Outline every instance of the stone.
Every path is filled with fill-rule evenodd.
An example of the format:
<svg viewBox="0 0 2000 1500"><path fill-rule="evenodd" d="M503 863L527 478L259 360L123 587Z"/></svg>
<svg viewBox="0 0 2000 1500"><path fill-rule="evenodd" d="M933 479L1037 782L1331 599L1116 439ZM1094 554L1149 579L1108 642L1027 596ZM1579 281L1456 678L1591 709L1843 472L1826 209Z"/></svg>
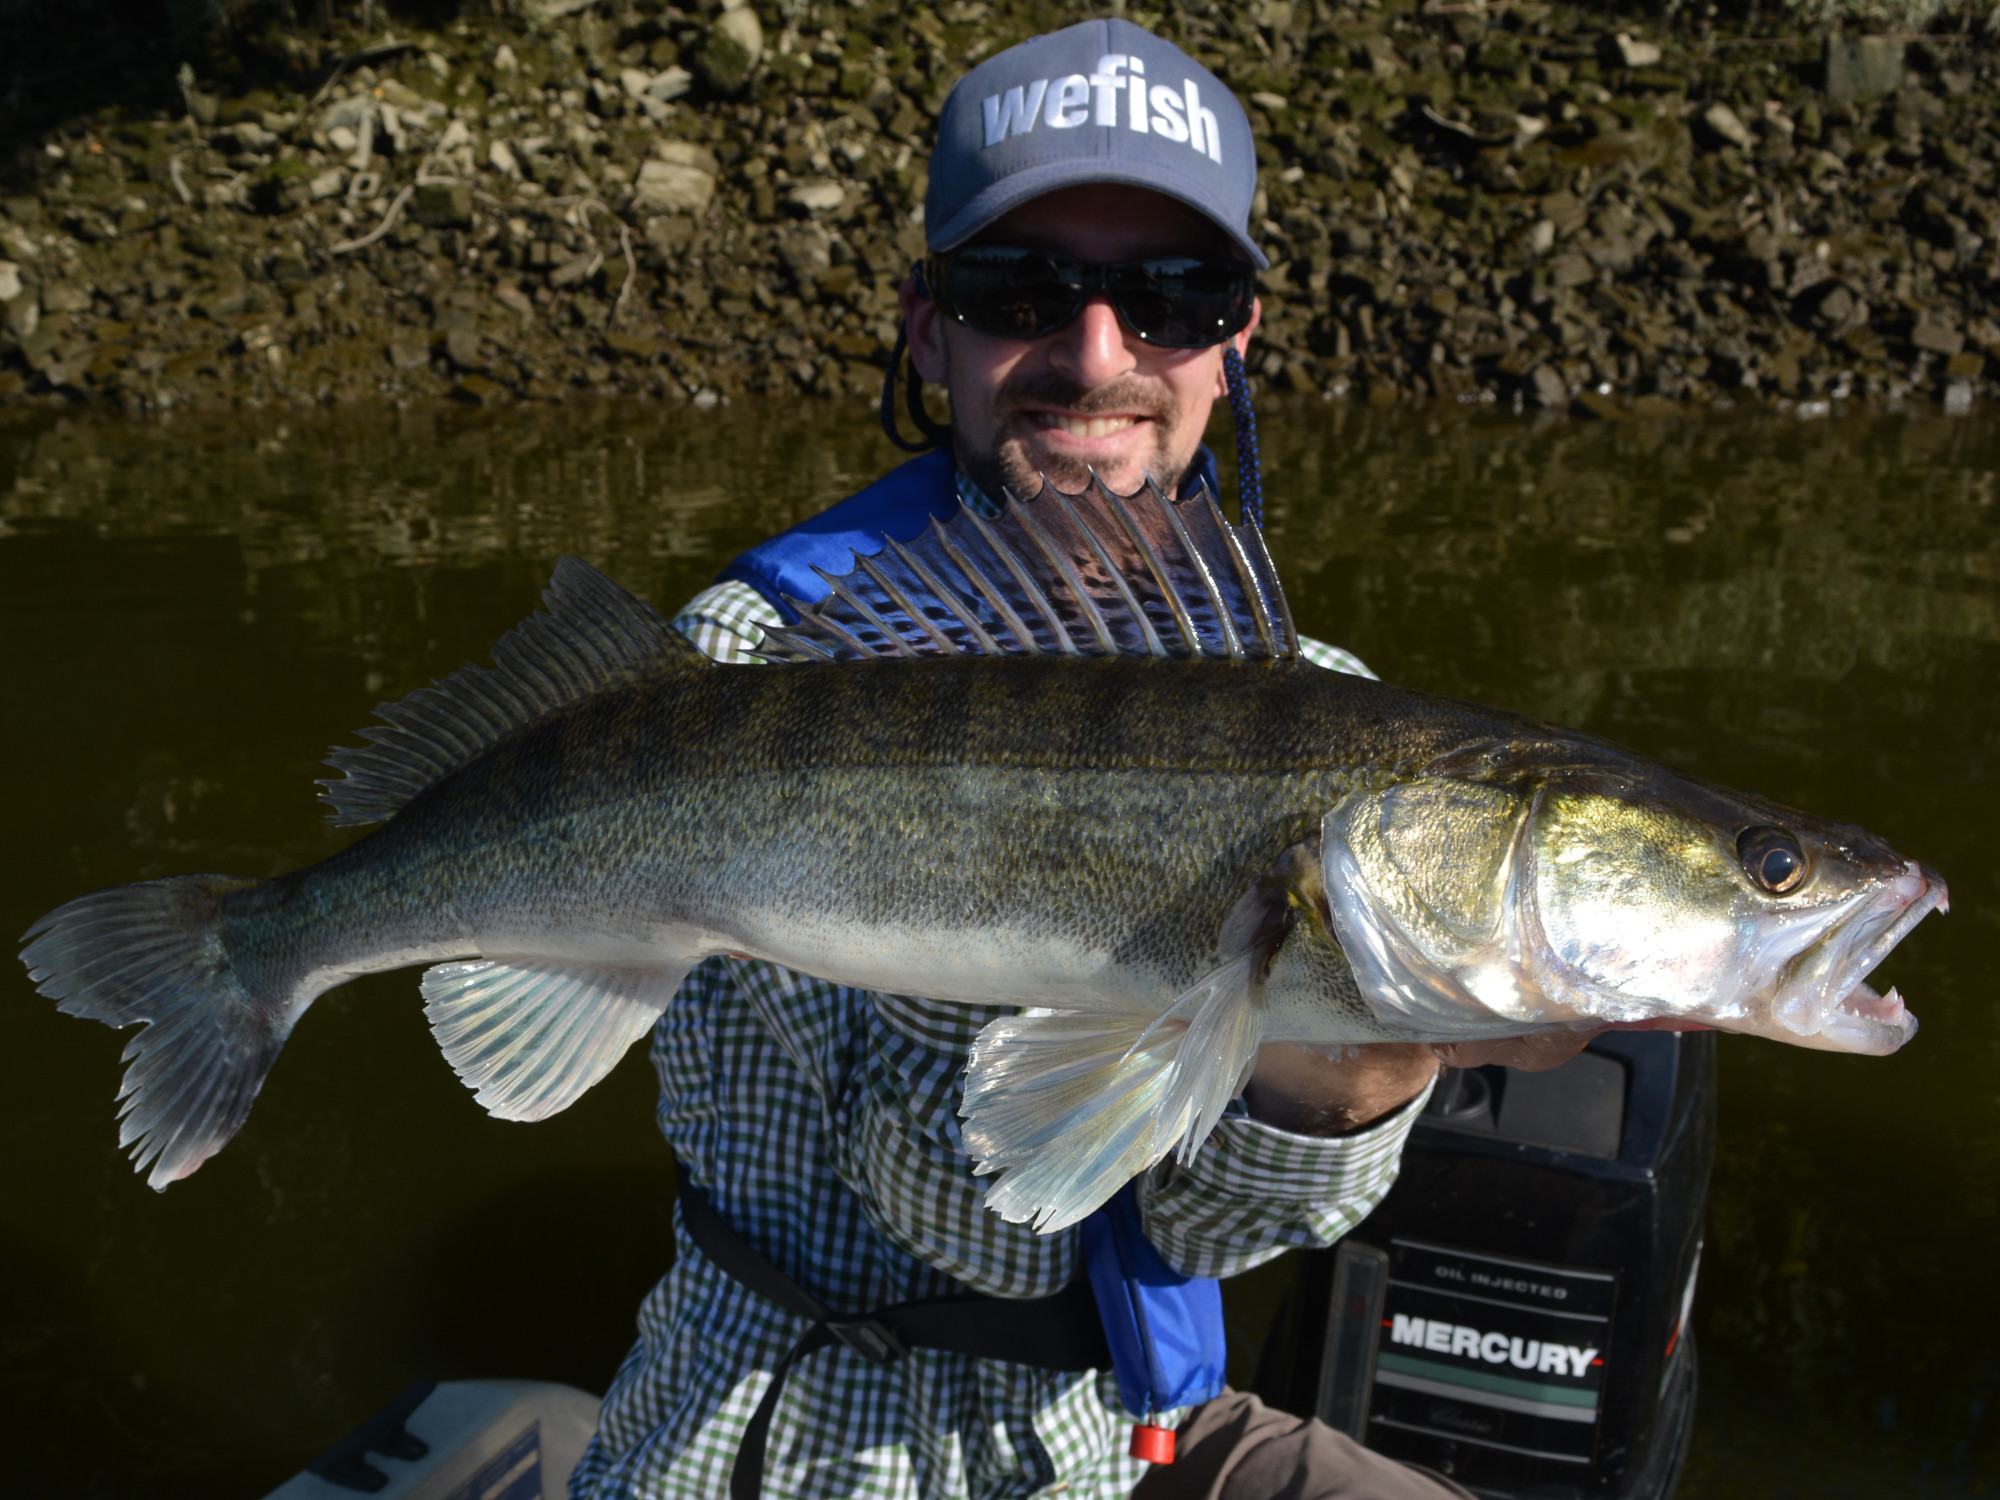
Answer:
<svg viewBox="0 0 2000 1500"><path fill-rule="evenodd" d="M42 290L41 303L43 311L49 313L79 312L89 309L91 299L88 291L71 283L55 282L46 285Z"/></svg>
<svg viewBox="0 0 2000 1500"><path fill-rule="evenodd" d="M839 183L827 181L814 181L797 185L787 194L786 202L794 211L810 215L818 215L836 212L845 202L845 192Z"/></svg>
<svg viewBox="0 0 2000 1500"><path fill-rule="evenodd" d="M696 63L705 82L718 93L731 94L743 88L762 56L764 43L761 24L754 10L746 5L722 12L710 27L696 57Z"/></svg>
<svg viewBox="0 0 2000 1500"><path fill-rule="evenodd" d="M496 300L519 316L524 318L533 316L533 303L517 286L504 282L496 288L495 295Z"/></svg>
<svg viewBox="0 0 2000 1500"><path fill-rule="evenodd" d="M694 236L695 228L694 221L685 214L665 214L647 220L643 233L648 243L665 261L673 262Z"/></svg>
<svg viewBox="0 0 2000 1500"><path fill-rule="evenodd" d="M649 363L659 358L664 351L664 347L659 340L640 335L615 332L607 332L601 336L601 342L606 351L621 360L637 363Z"/></svg>
<svg viewBox="0 0 2000 1500"><path fill-rule="evenodd" d="M1580 412L1600 420L1623 421L1628 414L1610 394L1587 388L1576 396L1575 405Z"/></svg>
<svg viewBox="0 0 2000 1500"><path fill-rule="evenodd" d="M1976 388L1971 382L1953 382L1946 390L1943 403L1945 413L1950 416L1963 416L1969 414L1973 407L1976 397Z"/></svg>
<svg viewBox="0 0 2000 1500"><path fill-rule="evenodd" d="M650 147L650 155L655 159L672 164L693 167L712 176L719 176L720 164L713 151L701 143L669 138L655 140Z"/></svg>
<svg viewBox="0 0 2000 1500"><path fill-rule="evenodd" d="M468 227L472 224L473 200L470 186L462 183L427 183L418 185L410 204L411 213L417 222L431 228Z"/></svg>
<svg viewBox="0 0 2000 1500"><path fill-rule="evenodd" d="M643 91L643 97L664 104L680 98L689 92L694 82L693 74L678 65L671 65L652 77Z"/></svg>
<svg viewBox="0 0 2000 1500"><path fill-rule="evenodd" d="M580 284L585 281L602 262L600 255L590 251L585 251L565 261L550 271L548 278L550 285L559 289Z"/></svg>
<svg viewBox="0 0 2000 1500"><path fill-rule="evenodd" d="M1837 101L1849 101L1893 92L1902 85L1906 44L1898 38L1878 36L1858 37L1828 34L1824 54L1824 86L1829 97Z"/></svg>
<svg viewBox="0 0 2000 1500"><path fill-rule="evenodd" d="M420 369L428 365L430 357L430 347L427 340L417 335L409 334L393 336L387 346L387 359L396 370L405 371Z"/></svg>
<svg viewBox="0 0 2000 1500"><path fill-rule="evenodd" d="M1561 374L1549 365L1537 365L1528 378L1529 392L1537 404L1545 409L1559 410L1568 406L1569 398L1567 386Z"/></svg>
<svg viewBox="0 0 2000 1500"><path fill-rule="evenodd" d="M318 201L338 196L344 191L347 183L346 169L336 166L314 176L306 183L311 200Z"/></svg>
<svg viewBox="0 0 2000 1500"><path fill-rule="evenodd" d="M1978 350L1965 350L1947 358L1944 371L1949 380L1975 380L1983 373L1986 356Z"/></svg>
<svg viewBox="0 0 2000 1500"><path fill-rule="evenodd" d="M39 300L33 293L25 293L7 303L6 327L18 340L26 341L35 334L41 322L41 309Z"/></svg>
<svg viewBox="0 0 2000 1500"><path fill-rule="evenodd" d="M479 335L469 328L455 327L447 332L445 344L446 352L453 365L462 371L484 371L489 363L482 350Z"/></svg>
<svg viewBox="0 0 2000 1500"><path fill-rule="evenodd" d="M1654 67L1662 61L1663 53L1659 45L1631 37L1628 33L1621 31L1606 37L1600 45L1600 56L1605 65L1633 69Z"/></svg>
<svg viewBox="0 0 2000 1500"><path fill-rule="evenodd" d="M715 194L716 180L713 174L696 166L654 159L641 163L635 181L634 207L641 212L701 214L707 209Z"/></svg>
<svg viewBox="0 0 2000 1500"><path fill-rule="evenodd" d="M23 295L23 286L19 273L19 267L11 261L0 261L0 303L12 303Z"/></svg>
<svg viewBox="0 0 2000 1500"><path fill-rule="evenodd" d="M1573 287L1585 284L1592 280L1594 273L1590 262L1582 255L1572 252L1555 257L1550 264L1550 279L1557 287Z"/></svg>
<svg viewBox="0 0 2000 1500"><path fill-rule="evenodd" d="M1965 336L1944 314L1925 313L1918 316L1911 333L1911 343L1920 349L1949 356L1956 355L1964 348Z"/></svg>
<svg viewBox="0 0 2000 1500"><path fill-rule="evenodd" d="M488 405L504 399L508 393L505 387L484 375L474 372L467 372L458 376L453 388L454 397L479 405Z"/></svg>
<svg viewBox="0 0 2000 1500"><path fill-rule="evenodd" d="M1702 121L1717 137L1744 150L1749 150L1754 147L1756 138L1737 114L1725 103L1718 101L1710 106L1701 116Z"/></svg>

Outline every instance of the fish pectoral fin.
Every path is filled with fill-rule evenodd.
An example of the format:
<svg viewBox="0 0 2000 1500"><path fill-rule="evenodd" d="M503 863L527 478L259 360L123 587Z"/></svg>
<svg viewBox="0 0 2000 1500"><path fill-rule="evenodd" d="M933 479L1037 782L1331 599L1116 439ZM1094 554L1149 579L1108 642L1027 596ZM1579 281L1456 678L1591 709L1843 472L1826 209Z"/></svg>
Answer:
<svg viewBox="0 0 2000 1500"><path fill-rule="evenodd" d="M535 962L483 960L439 964L426 971L421 987L431 1028L453 1070L492 1116L531 1122L559 1113L609 1072L630 1045L644 1035L669 1004L687 970L596 969Z"/></svg>
<svg viewBox="0 0 2000 1500"><path fill-rule="evenodd" d="M1233 924L1252 938L1194 981L1161 1014L1045 1012L1002 1018L985 1026L971 1051L963 1106L963 1135L978 1174L1002 1174L985 1199L988 1207L1011 1222L1029 1222L1045 1234L1081 1221L1133 1177L1173 1150L1189 1161L1248 1079L1263 1031L1262 978L1273 945L1283 939L1284 924L1257 921Z"/></svg>

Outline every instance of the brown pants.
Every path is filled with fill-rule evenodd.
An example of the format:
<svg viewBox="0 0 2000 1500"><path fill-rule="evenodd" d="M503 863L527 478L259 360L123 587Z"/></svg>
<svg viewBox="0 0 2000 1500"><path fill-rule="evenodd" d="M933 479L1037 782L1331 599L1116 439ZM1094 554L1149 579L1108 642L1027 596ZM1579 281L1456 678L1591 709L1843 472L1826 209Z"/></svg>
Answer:
<svg viewBox="0 0 2000 1500"><path fill-rule="evenodd" d="M1176 1462L1151 1468L1133 1492L1132 1500L1474 1500L1470 1491L1431 1470L1383 1458L1315 1419L1303 1419L1268 1408L1255 1395L1229 1390L1199 1408L1178 1428Z"/></svg>

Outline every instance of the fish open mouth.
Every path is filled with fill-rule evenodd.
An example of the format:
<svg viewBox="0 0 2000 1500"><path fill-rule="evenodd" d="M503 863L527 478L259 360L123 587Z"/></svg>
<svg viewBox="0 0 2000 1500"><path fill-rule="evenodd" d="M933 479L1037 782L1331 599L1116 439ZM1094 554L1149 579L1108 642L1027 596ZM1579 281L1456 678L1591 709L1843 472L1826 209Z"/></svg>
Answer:
<svg viewBox="0 0 2000 1500"><path fill-rule="evenodd" d="M1940 875L1913 860L1869 902L1865 908L1803 960L1772 1006L1772 1016L1792 1037L1804 1043L1833 1050L1881 1055L1895 1051L1915 1034L1917 1022L1893 986L1884 995L1865 980L1914 927L1933 911L1949 911L1949 890Z"/></svg>

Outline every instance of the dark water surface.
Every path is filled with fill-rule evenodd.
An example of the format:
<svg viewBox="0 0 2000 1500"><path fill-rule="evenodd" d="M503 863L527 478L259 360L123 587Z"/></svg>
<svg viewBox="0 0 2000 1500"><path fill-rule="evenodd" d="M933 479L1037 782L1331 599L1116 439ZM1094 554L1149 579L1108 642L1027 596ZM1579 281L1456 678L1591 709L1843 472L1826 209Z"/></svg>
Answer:
<svg viewBox="0 0 2000 1500"><path fill-rule="evenodd" d="M1353 647L1390 680L1550 717L1618 738L1696 772L1866 825L1946 872L1956 900L1886 965L1924 1025L1904 1054L1876 1061L1724 1039L1720 1144L1698 1308L1704 1387L1687 1496L1976 1494L2000 1478L2000 1302L1994 1258L2000 1153L2000 1036L1989 961L2000 911L2000 808L1989 773L2000 736L2000 421L1886 415L1815 421L1754 417L1592 426L1475 415L1272 407L1264 412L1273 547L1302 629ZM786 406L713 411L273 416L155 426L0 417L0 675L9 831L0 872L0 933L93 886L194 870L272 874L340 845L312 794L320 756L390 697L472 659L530 609L555 557L574 550L663 606L692 595L738 549L854 488L895 458L861 410ZM413 972L356 982L321 999L284 1052L245 1131L193 1179L155 1196L115 1148L118 1035L59 1014L1 961L0 1431L21 1494L256 1497L414 1378L528 1374L602 1389L629 1339L635 1303L668 1262L671 1167L651 1125L652 1079L640 1049L567 1115L534 1127L490 1121L455 1080L425 1030Z"/></svg>

